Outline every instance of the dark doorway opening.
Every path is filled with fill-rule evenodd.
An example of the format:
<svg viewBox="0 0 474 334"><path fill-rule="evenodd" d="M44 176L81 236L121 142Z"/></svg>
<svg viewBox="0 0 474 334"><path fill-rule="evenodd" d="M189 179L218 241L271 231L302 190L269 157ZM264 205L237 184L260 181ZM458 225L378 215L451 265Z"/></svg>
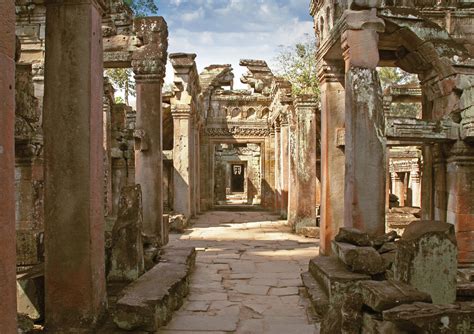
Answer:
<svg viewBox="0 0 474 334"><path fill-rule="evenodd" d="M245 165L243 164L232 164L232 170L231 168L232 173L231 178L231 192L244 192L245 170Z"/></svg>

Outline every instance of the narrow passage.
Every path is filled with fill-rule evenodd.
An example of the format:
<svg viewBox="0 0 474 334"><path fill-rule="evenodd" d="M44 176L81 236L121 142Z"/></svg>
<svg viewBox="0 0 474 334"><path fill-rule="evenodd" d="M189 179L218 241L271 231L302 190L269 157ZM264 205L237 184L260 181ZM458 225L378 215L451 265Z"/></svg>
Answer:
<svg viewBox="0 0 474 334"><path fill-rule="evenodd" d="M171 322L158 333L166 334L189 333L288 333L308 334L319 333L318 325L312 324L311 316L307 314L306 305L308 301L303 293L300 273L307 270L309 259L318 255L318 244L316 240L293 235L283 221L278 221L276 216L263 212L225 212L213 211L200 216L191 230L186 235L171 235L170 243L185 246L194 246L198 251L195 270L191 278L190 294L181 309L175 313Z"/></svg>

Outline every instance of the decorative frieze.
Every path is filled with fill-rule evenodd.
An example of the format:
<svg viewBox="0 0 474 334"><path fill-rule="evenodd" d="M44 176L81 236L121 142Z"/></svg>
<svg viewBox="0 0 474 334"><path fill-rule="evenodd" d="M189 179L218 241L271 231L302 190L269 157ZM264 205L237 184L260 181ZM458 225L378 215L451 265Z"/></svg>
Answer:
<svg viewBox="0 0 474 334"><path fill-rule="evenodd" d="M205 128L205 134L211 137L233 137L237 136L242 137L266 137L270 135L270 128L247 128L235 126L230 128Z"/></svg>
<svg viewBox="0 0 474 334"><path fill-rule="evenodd" d="M385 134L388 139L397 140L416 140L422 142L445 141L453 141L459 139L459 124L449 120L435 121L404 118L386 118L386 125Z"/></svg>

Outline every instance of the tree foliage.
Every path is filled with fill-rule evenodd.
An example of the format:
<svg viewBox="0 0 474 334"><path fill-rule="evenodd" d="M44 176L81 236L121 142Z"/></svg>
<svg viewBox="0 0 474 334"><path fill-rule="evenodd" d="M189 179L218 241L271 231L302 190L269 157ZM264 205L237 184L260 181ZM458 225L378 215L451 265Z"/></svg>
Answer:
<svg viewBox="0 0 474 334"><path fill-rule="evenodd" d="M106 69L106 76L109 78L115 89L124 90L124 103L128 105L129 103L129 96L136 96L135 87L135 83L133 79L133 73L131 69L127 68L118 68L114 69Z"/></svg>
<svg viewBox="0 0 474 334"><path fill-rule="evenodd" d="M136 16L145 16L153 14L157 14L158 8L157 3L156 5L157 0L124 0L125 3L131 7L134 12Z"/></svg>
<svg viewBox="0 0 474 334"><path fill-rule="evenodd" d="M275 59L277 75L281 76L290 82L293 88L293 92L295 95L306 94L313 94L319 97L319 90L316 66L316 39L306 34L306 40L291 46L281 46L278 54Z"/></svg>
<svg viewBox="0 0 474 334"><path fill-rule="evenodd" d="M380 79L382 87L384 90L392 85L400 85L418 82L418 78L416 75L408 73L404 71L399 68L387 67L383 67L378 69Z"/></svg>

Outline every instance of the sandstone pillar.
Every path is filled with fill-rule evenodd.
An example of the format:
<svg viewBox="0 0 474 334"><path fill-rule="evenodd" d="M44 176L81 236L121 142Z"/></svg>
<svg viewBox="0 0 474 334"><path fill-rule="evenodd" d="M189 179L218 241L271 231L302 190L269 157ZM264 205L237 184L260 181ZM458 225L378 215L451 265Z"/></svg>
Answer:
<svg viewBox="0 0 474 334"><path fill-rule="evenodd" d="M281 172L281 161L280 163L281 157L281 130L279 122L278 124L275 124L274 132L275 134L275 150L274 148L275 156L275 169L274 167L275 173L275 212L281 214L281 180L280 176Z"/></svg>
<svg viewBox="0 0 474 334"><path fill-rule="evenodd" d="M317 101L313 98L309 96L300 97L296 102L296 111L298 122L298 142L297 146L298 154L298 161L296 166L297 172L297 185L299 194L296 218L296 230L305 227L316 227L316 207L318 200L317 155Z"/></svg>
<svg viewBox="0 0 474 334"><path fill-rule="evenodd" d="M200 176L200 206L202 210L209 210L213 203L213 192L211 186L213 178L212 174L211 153L211 146L212 146L209 142L209 137L203 135L200 145L200 152L199 167L201 171Z"/></svg>
<svg viewBox="0 0 474 334"><path fill-rule="evenodd" d="M447 172L446 176L447 186L447 222L455 225L458 250L458 261L460 266L474 266L474 172L474 147L471 143L457 142L450 151L447 161Z"/></svg>
<svg viewBox="0 0 474 334"><path fill-rule="evenodd" d="M412 193L412 206L415 207L420 207L421 205L421 190L420 175L419 171L411 171L410 174L411 185Z"/></svg>
<svg viewBox="0 0 474 334"><path fill-rule="evenodd" d="M383 234L385 230L386 142L384 135L384 117L381 85L376 69L379 61L378 44L378 32L383 30L383 21L374 16L367 26L378 28L377 32L374 28L362 30L356 30L351 27L343 33L342 41L346 63L346 70L345 155L345 195L344 200L345 206L344 225L348 227L354 227L374 235ZM356 14L347 14L354 15L354 20L358 19Z"/></svg>
<svg viewBox="0 0 474 334"><path fill-rule="evenodd" d="M423 145L423 166L421 182L421 214L423 220L434 220L434 201L433 196L434 192L433 165L432 145Z"/></svg>
<svg viewBox="0 0 474 334"><path fill-rule="evenodd" d="M15 99L15 5L13 1L1 1L0 6L0 112L0 189L0 244L2 248L0 254L0 333L17 333L16 322L17 313L16 298L16 265L15 204L14 173L15 160L14 145Z"/></svg>
<svg viewBox="0 0 474 334"><path fill-rule="evenodd" d="M194 178L195 190L195 198L196 214L197 214L201 213L200 194L200 169L199 165L200 155L200 125L196 123L195 132L194 157L194 164L195 174Z"/></svg>
<svg viewBox="0 0 474 334"><path fill-rule="evenodd" d="M447 192L447 171L446 158L444 150L444 145L440 144L435 144L433 152L433 165L434 187L434 214L435 220L440 221L447 221L447 203L448 199Z"/></svg>
<svg viewBox="0 0 474 334"><path fill-rule="evenodd" d="M103 3L95 0L71 0L66 3L47 0L44 115L45 143L45 251L46 329L52 332L71 332L81 329L91 330L102 315L106 304L104 248L103 163L103 122L102 115L103 79L101 18Z"/></svg>
<svg viewBox="0 0 474 334"><path fill-rule="evenodd" d="M165 230L163 224L163 183L162 176L163 172L162 145L162 97L161 93L165 69L167 53L167 39L168 33L166 23L162 17L148 17L135 19L135 29L138 35L143 38L144 45L134 52L132 60L132 66L135 74L137 98L137 114L135 136L135 177L136 183L141 185L143 206L143 232L150 237L156 237L158 243L162 243L167 238L163 234Z"/></svg>
<svg viewBox="0 0 474 334"><path fill-rule="evenodd" d="M297 215L298 203L300 197L299 194L297 167L299 162L299 158L298 151L299 153L298 138L298 121L296 111L294 107L289 117L290 126L289 124L289 185L288 208L288 217L287 217L289 225L295 230L297 220L296 219Z"/></svg>
<svg viewBox="0 0 474 334"><path fill-rule="evenodd" d="M188 219L193 215L194 209L192 190L192 184L191 174L193 171L193 160L191 136L194 136L191 126L191 111L189 106L184 105L172 106L172 112L174 127L174 139L173 158L174 176L173 181L174 189L173 193L174 197L174 212L182 214Z"/></svg>
<svg viewBox="0 0 474 334"><path fill-rule="evenodd" d="M392 193L397 197L399 201L399 204L402 208L405 204L405 192L404 183L398 172L394 172L391 174L392 186Z"/></svg>
<svg viewBox="0 0 474 334"><path fill-rule="evenodd" d="M337 140L338 132L345 127L345 111L344 107L345 99L345 91L342 83L343 77L343 65L340 63L327 63L319 67L319 75L321 94L321 210L320 249L322 254L327 255L331 252L331 242L339 230L339 228L343 226L344 216L344 172L345 168L344 164L345 158L343 148L337 145Z"/></svg>
<svg viewBox="0 0 474 334"><path fill-rule="evenodd" d="M282 217L286 219L288 214L288 208L289 172L289 127L288 118L286 114L283 118L281 125L280 140L280 177L281 193L280 202L281 200L280 208L280 212Z"/></svg>

